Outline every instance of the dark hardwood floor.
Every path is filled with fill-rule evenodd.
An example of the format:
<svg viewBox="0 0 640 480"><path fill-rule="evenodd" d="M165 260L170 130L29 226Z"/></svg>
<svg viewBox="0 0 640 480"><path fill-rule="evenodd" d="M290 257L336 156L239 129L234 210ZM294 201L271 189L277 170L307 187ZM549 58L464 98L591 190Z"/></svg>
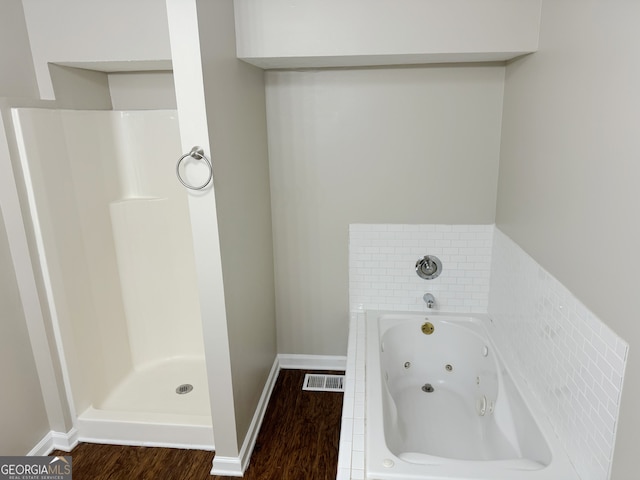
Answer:
<svg viewBox="0 0 640 480"><path fill-rule="evenodd" d="M300 390L306 371L296 370L281 370L273 391L249 466L243 478L250 480L334 480L336 475L342 404L342 394L330 392L309 392ZM70 454L73 458L73 480L127 480L132 479L153 480L215 480L235 478L209 475L214 452L151 447L134 447L81 443ZM69 453L54 451L50 455L69 455Z"/></svg>

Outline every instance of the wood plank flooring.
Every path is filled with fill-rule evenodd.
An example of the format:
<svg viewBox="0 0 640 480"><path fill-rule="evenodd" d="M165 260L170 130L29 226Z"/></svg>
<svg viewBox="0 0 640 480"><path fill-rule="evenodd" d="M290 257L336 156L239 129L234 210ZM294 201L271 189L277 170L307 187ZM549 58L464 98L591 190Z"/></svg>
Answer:
<svg viewBox="0 0 640 480"><path fill-rule="evenodd" d="M299 370L281 370L270 400L249 466L243 478L249 480L334 480L336 475L342 404L343 394L332 392L310 392L301 390L304 375L311 372ZM73 480L216 480L235 478L209 475L214 452L148 447L134 447L81 443L70 454L73 458ZM69 455L69 453L54 451L49 455Z"/></svg>

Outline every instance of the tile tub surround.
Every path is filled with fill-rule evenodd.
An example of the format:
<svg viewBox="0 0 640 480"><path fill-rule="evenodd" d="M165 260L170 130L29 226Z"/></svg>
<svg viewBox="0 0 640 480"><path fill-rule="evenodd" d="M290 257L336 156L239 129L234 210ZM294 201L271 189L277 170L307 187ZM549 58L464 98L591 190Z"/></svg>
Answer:
<svg viewBox="0 0 640 480"><path fill-rule="evenodd" d="M337 475L336 480L360 480L365 478L365 366L366 346L365 342L366 336L365 311L350 314L350 320L347 362L340 437Z"/></svg>
<svg viewBox="0 0 640 480"><path fill-rule="evenodd" d="M497 228L489 226L452 226L446 234L456 234L455 228L479 229L472 233L488 236L483 240L489 247L490 281L487 296L488 313L495 323L494 338L514 377L526 382L544 406L572 462L583 480L604 480L609 479L622 384L628 349L628 345L585 307L563 286ZM424 252L415 237L425 238L431 231L438 237L438 227L446 229L450 226L424 225L351 225L350 230L350 303L351 309L345 391L339 453L337 480L365 479L364 463L365 349L365 309L427 310L421 298L424 291L430 291L439 298L435 288L417 290L412 294L403 294L403 280L413 276L420 286L432 282L419 279L413 267L416 260L427 253L441 257L446 273L447 261L436 251ZM407 250L412 248L409 272L396 256ZM458 310L441 304L441 310L465 312L467 307L481 314L483 309L457 304ZM395 293L379 296L387 286ZM389 304L380 302L379 298L393 299ZM384 259L383 255L394 255L394 260ZM397 261L403 265L385 267ZM450 246L441 248L471 248Z"/></svg>
<svg viewBox="0 0 640 480"><path fill-rule="evenodd" d="M489 283L493 225L414 225L392 224L351 224L349 231L350 237L349 260L349 298L351 311L364 310L417 311L426 310L423 298L424 293L429 292L435 296L437 309L449 312L468 313L487 313ZM431 280L425 280L417 276L414 263L426 255L436 255L442 262L443 268L441 276Z"/></svg>
<svg viewBox="0 0 640 480"><path fill-rule="evenodd" d="M555 429L576 469L583 480L604 480L609 479L628 345L583 305L561 284L500 230L496 229L494 235L490 292L489 313L496 327L496 341L505 360L526 382L544 406Z"/></svg>

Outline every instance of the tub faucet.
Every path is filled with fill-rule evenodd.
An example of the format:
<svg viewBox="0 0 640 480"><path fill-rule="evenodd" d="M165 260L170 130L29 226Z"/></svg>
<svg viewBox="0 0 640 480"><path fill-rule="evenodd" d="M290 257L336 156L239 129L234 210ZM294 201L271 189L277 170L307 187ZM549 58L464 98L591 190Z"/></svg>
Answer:
<svg viewBox="0 0 640 480"><path fill-rule="evenodd" d="M430 293L426 293L423 295L423 299L427 306L427 308L431 309L435 307L436 303L435 297Z"/></svg>

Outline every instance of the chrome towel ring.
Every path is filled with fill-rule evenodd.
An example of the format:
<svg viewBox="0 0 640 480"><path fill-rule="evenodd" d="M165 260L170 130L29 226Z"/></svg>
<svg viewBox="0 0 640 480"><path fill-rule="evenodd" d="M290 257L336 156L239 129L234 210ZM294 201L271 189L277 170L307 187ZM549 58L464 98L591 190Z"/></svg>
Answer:
<svg viewBox="0 0 640 480"><path fill-rule="evenodd" d="M194 190L201 190L205 188L211 181L213 177L213 173L212 164L210 160L205 156L202 148L198 146L194 146L189 153L182 155L177 162L176 167L176 174L178 179L182 185L189 189ZM202 185L198 186L194 186L189 184L185 182L180 173L180 166L182 161L187 157L191 157L197 160L204 160L207 165L209 170L209 174L207 179Z"/></svg>

